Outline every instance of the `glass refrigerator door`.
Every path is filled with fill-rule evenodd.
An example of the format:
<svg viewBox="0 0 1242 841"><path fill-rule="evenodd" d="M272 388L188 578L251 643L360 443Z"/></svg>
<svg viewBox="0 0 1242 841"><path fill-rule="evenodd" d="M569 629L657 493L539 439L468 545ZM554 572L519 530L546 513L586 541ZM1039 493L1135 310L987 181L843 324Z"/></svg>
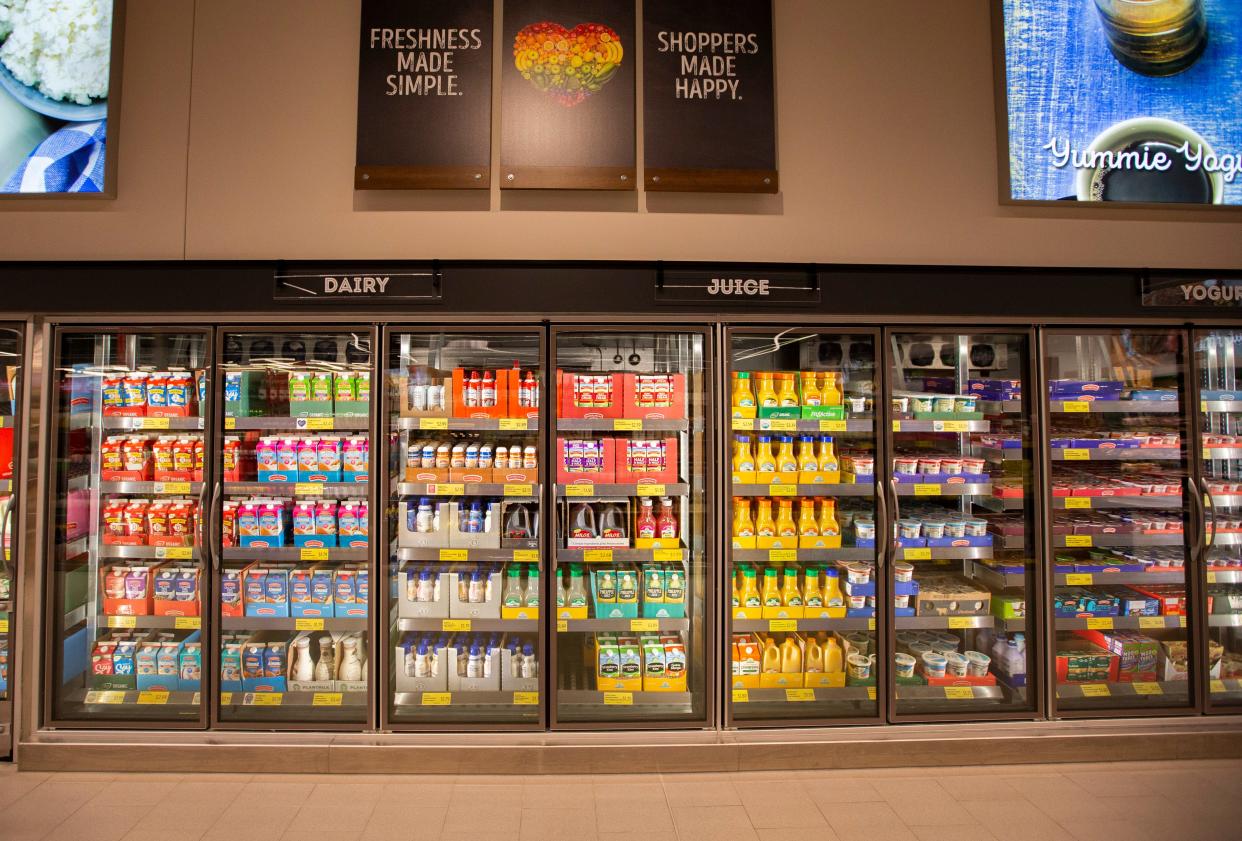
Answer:
<svg viewBox="0 0 1242 841"><path fill-rule="evenodd" d="M128 721L187 727L204 724L201 685L205 554L202 534L206 432L209 398L210 336L204 331L83 332L63 330L56 333L54 356L54 461L48 618L46 679L51 699L49 722L58 726L112 725Z"/></svg>
<svg viewBox="0 0 1242 841"><path fill-rule="evenodd" d="M0 327L0 437L0 536L3 540L3 553L0 557L0 757L11 754L12 715L11 660L13 629L15 625L16 571L19 560L14 556L15 536L21 529L15 526L18 498L15 491L14 465L21 460L14 457L16 437L19 431L21 374L23 357L21 329L13 327Z"/></svg>
<svg viewBox="0 0 1242 841"><path fill-rule="evenodd" d="M543 333L527 331L467 333L389 331L387 335L387 433L391 454L387 525L387 651L391 651L386 727L398 728L542 726L541 690L544 649L540 620L543 597L540 412L544 397Z"/></svg>
<svg viewBox="0 0 1242 841"><path fill-rule="evenodd" d="M728 722L741 726L777 721L876 718L880 709L877 699L877 576L876 501L877 383L875 334L831 334L799 329L734 330L729 333L731 431L728 437L731 478L726 523L731 539L726 573L731 584L727 645L732 662Z"/></svg>
<svg viewBox="0 0 1242 841"><path fill-rule="evenodd" d="M897 718L960 714L974 717L1035 709L1027 678L1032 674L1026 607L1033 587L1037 550L1029 393L1031 335L1024 333L945 333L891 334L892 477L889 485L895 529L891 568L895 637L893 654Z"/></svg>
<svg viewBox="0 0 1242 841"><path fill-rule="evenodd" d="M371 579L370 459L372 336L369 330L321 332L298 330L287 332L222 333L223 438L212 509L212 530L221 540L217 566L218 584L219 722L226 725L360 727L369 720L368 686L372 654L369 626Z"/></svg>
<svg viewBox="0 0 1242 841"><path fill-rule="evenodd" d="M1236 709L1242 702L1242 383L1238 377L1242 367L1242 332L1233 329L1198 333L1195 340L1202 436L1201 451L1205 501L1207 506L1206 557L1209 703L1212 708Z"/></svg>
<svg viewBox="0 0 1242 841"><path fill-rule="evenodd" d="M607 723L635 726L706 724L709 715L707 689L715 684L707 670L708 598L712 592L707 554L708 522L706 334L701 332L611 332L554 332L557 365L555 438L554 443L556 548L550 586L557 621L553 649L555 722L567 726Z"/></svg>
<svg viewBox="0 0 1242 841"><path fill-rule="evenodd" d="M1184 490L1188 485L1186 423L1184 412L1186 351L1184 334L1179 331L1122 329L1113 331L1046 332L1044 352L1048 391L1051 505L1053 661L1057 710L1063 713L1188 707L1192 702L1188 586L1192 557L1185 532Z"/></svg>

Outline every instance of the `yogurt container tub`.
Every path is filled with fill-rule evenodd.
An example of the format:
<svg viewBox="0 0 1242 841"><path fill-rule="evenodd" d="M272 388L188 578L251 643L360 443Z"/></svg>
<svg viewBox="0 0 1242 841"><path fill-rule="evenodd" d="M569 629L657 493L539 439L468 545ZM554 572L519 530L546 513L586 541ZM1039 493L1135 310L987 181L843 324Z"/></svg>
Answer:
<svg viewBox="0 0 1242 841"><path fill-rule="evenodd" d="M900 529L900 537L906 539L914 539L919 538L922 530L922 522L915 519L903 519L898 521Z"/></svg>
<svg viewBox="0 0 1242 841"><path fill-rule="evenodd" d="M946 673L951 676L956 677L963 677L967 675L969 663L968 658L962 654L955 651L945 655L946 659Z"/></svg>
<svg viewBox="0 0 1242 841"><path fill-rule="evenodd" d="M966 525L964 521L952 520L945 523L944 532L944 536L950 538L960 538L965 536L966 530Z"/></svg>
<svg viewBox="0 0 1242 841"><path fill-rule="evenodd" d="M865 655L871 651L871 639L866 633L860 632L853 632L845 635L845 640L849 643L849 647L857 653Z"/></svg>
<svg viewBox="0 0 1242 841"><path fill-rule="evenodd" d="M987 532L987 521L982 519L972 518L964 521L965 532L965 536L976 537L986 536Z"/></svg>
<svg viewBox="0 0 1242 841"><path fill-rule="evenodd" d="M909 398L903 397L894 397L891 401L892 411L896 414L907 414L909 411Z"/></svg>
<svg viewBox="0 0 1242 841"><path fill-rule="evenodd" d="M988 676L991 657L981 652L971 650L964 653L968 661L968 669L967 673L971 676L980 677Z"/></svg>
<svg viewBox="0 0 1242 841"><path fill-rule="evenodd" d="M908 649L911 655L917 658L921 658L925 654L932 652L932 646L928 642L922 641L909 643Z"/></svg>
<svg viewBox="0 0 1242 841"><path fill-rule="evenodd" d="M856 476L870 476L874 475L874 457L868 457L856 456L852 458L853 471Z"/></svg>
<svg viewBox="0 0 1242 841"><path fill-rule="evenodd" d="M851 563L846 565L847 581L852 584L865 584L870 581L872 570L870 566L862 563Z"/></svg>
<svg viewBox="0 0 1242 841"><path fill-rule="evenodd" d="M919 458L917 472L921 474L930 475L939 474L941 467L941 460L938 458Z"/></svg>
<svg viewBox="0 0 1242 841"><path fill-rule="evenodd" d="M931 645L932 651L943 656L947 659L952 655L957 653L956 647L941 642L937 642Z"/></svg>
<svg viewBox="0 0 1242 841"><path fill-rule="evenodd" d="M971 457L963 457L962 462L963 472L976 475L982 475L986 468L986 464L983 459Z"/></svg>
<svg viewBox="0 0 1242 841"><path fill-rule="evenodd" d="M933 652L925 652L922 656L924 674L929 678L942 678L945 676L947 661L943 655Z"/></svg>
<svg viewBox="0 0 1242 841"><path fill-rule="evenodd" d="M976 411L977 407L977 397L964 395L955 397L956 411L962 413L972 413Z"/></svg>
<svg viewBox="0 0 1242 841"><path fill-rule="evenodd" d="M846 399L849 405L851 413L856 414L864 413L866 409L866 398L862 397L850 397Z"/></svg>
<svg viewBox="0 0 1242 841"><path fill-rule="evenodd" d="M861 595L849 595L849 608L857 610L862 609L866 607L866 597Z"/></svg>
<svg viewBox="0 0 1242 841"><path fill-rule="evenodd" d="M923 536L930 539L938 539L943 537L946 523L938 520L925 520L922 522Z"/></svg>
<svg viewBox="0 0 1242 841"><path fill-rule="evenodd" d="M911 643L918 642L921 638L921 634L916 632L904 631L899 631L896 635L896 639L900 647L907 648Z"/></svg>
<svg viewBox="0 0 1242 841"><path fill-rule="evenodd" d="M916 659L909 654L897 652L894 657L895 671L898 678L909 678L913 677L916 663Z"/></svg>
<svg viewBox="0 0 1242 841"><path fill-rule="evenodd" d="M956 635L948 633L936 633L935 636L939 643L950 648L956 652L961 646L961 641Z"/></svg>
<svg viewBox="0 0 1242 841"><path fill-rule="evenodd" d="M894 575L894 580L898 582L908 582L913 579L914 569L913 565L907 562L896 562L893 567Z"/></svg>
<svg viewBox="0 0 1242 841"><path fill-rule="evenodd" d="M894 595L894 608L904 609L909 607L909 594L904 595Z"/></svg>
<svg viewBox="0 0 1242 841"><path fill-rule="evenodd" d="M934 399L931 395L915 395L909 398L912 410L917 413L925 413L933 411Z"/></svg>
<svg viewBox="0 0 1242 841"><path fill-rule="evenodd" d="M858 519L854 520L855 539L864 540L874 540L876 536L875 524L873 520L867 519Z"/></svg>
<svg viewBox="0 0 1242 841"><path fill-rule="evenodd" d="M847 666L850 677L856 680L866 680L870 678L871 672L871 661L869 657L858 654L850 654L847 658Z"/></svg>
<svg viewBox="0 0 1242 841"><path fill-rule="evenodd" d="M877 596L868 596L866 602L868 608L875 609L877 605Z"/></svg>
<svg viewBox="0 0 1242 841"><path fill-rule="evenodd" d="M963 471L963 463L961 459L953 458L942 458L940 461L940 473L946 475L960 475Z"/></svg>
<svg viewBox="0 0 1242 841"><path fill-rule="evenodd" d="M933 401L933 411L937 413L953 413L955 410L956 398L953 396L936 396Z"/></svg>
<svg viewBox="0 0 1242 841"><path fill-rule="evenodd" d="M895 473L903 475L917 475L919 466L919 459L910 457L896 457L893 462Z"/></svg>

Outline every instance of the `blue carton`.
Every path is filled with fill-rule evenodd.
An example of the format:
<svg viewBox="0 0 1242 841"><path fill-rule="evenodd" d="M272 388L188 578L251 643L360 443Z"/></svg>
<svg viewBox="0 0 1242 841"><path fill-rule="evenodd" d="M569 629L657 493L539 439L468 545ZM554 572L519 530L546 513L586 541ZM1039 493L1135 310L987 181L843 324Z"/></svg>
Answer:
<svg viewBox="0 0 1242 841"><path fill-rule="evenodd" d="M247 692L280 692L282 693L286 691L286 680L283 676L281 677L243 678L242 683L242 691Z"/></svg>
<svg viewBox="0 0 1242 841"><path fill-rule="evenodd" d="M338 546L337 535L302 535L294 534L294 546L301 548L334 548Z"/></svg>
<svg viewBox="0 0 1242 841"><path fill-rule="evenodd" d="M876 595L876 585L874 580L859 584L854 584L846 580L844 584L845 591L847 595L854 595L858 596L871 597Z"/></svg>
<svg viewBox="0 0 1242 841"><path fill-rule="evenodd" d="M307 483L340 483L342 480L342 470L331 471L313 470L315 471L299 470L297 481Z"/></svg>
<svg viewBox="0 0 1242 841"><path fill-rule="evenodd" d="M902 582L898 581L894 582L894 595L918 596L919 588L919 584L915 579L907 582Z"/></svg>
<svg viewBox="0 0 1242 841"><path fill-rule="evenodd" d="M296 471L272 471L259 469L257 472L258 482L277 483L298 483L300 474Z"/></svg>
<svg viewBox="0 0 1242 841"><path fill-rule="evenodd" d="M283 536L276 536L272 537L262 536L246 536L244 535L240 537L240 546L247 548L278 548L283 546Z"/></svg>

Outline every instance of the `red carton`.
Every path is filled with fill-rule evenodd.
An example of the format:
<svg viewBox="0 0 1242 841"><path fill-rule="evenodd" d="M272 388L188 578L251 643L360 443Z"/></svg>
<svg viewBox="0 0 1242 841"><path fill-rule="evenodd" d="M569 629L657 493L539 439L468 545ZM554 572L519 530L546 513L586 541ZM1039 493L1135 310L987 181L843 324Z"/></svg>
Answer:
<svg viewBox="0 0 1242 841"><path fill-rule="evenodd" d="M458 368L454 370L452 380L453 416L461 418L505 418L509 410L509 388L510 372L505 369L474 369L466 370ZM479 404L483 399L483 392L495 389L495 397L487 401L493 405L486 406L469 404ZM471 399L467 401L467 390L472 392ZM476 382L471 375L475 373L480 376ZM472 396L475 389L480 392L479 397Z"/></svg>
<svg viewBox="0 0 1242 841"><path fill-rule="evenodd" d="M152 573L156 567L128 567L112 565L101 569L101 584L104 596L103 603L103 613L108 616L147 616L153 614Z"/></svg>
<svg viewBox="0 0 1242 841"><path fill-rule="evenodd" d="M614 419L624 417L625 394L624 374L583 374L557 371L559 417L565 419Z"/></svg>
<svg viewBox="0 0 1242 841"><path fill-rule="evenodd" d="M676 483L678 479L678 438L649 438L635 437L616 439L616 482L624 484L661 484Z"/></svg>
<svg viewBox="0 0 1242 841"><path fill-rule="evenodd" d="M641 374L625 373L623 418L632 419L655 420L683 420L687 416L686 384L685 375L680 373L666 374Z"/></svg>
<svg viewBox="0 0 1242 841"><path fill-rule="evenodd" d="M572 438L557 437L557 482L561 484L612 484L615 480L616 452L617 440L611 437L592 437L585 436Z"/></svg>

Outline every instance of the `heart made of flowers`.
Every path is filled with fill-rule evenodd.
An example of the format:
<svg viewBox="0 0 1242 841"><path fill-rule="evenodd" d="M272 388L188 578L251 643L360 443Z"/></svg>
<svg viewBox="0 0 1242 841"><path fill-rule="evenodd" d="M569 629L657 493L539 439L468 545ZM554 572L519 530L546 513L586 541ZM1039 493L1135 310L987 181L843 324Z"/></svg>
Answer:
<svg viewBox="0 0 1242 841"><path fill-rule="evenodd" d="M607 25L592 23L579 24L570 31L559 23L541 22L526 26L517 34L514 44L514 59L517 70L537 89L551 96L564 107L574 107L604 88L615 75L623 60L624 52L620 36Z"/></svg>

